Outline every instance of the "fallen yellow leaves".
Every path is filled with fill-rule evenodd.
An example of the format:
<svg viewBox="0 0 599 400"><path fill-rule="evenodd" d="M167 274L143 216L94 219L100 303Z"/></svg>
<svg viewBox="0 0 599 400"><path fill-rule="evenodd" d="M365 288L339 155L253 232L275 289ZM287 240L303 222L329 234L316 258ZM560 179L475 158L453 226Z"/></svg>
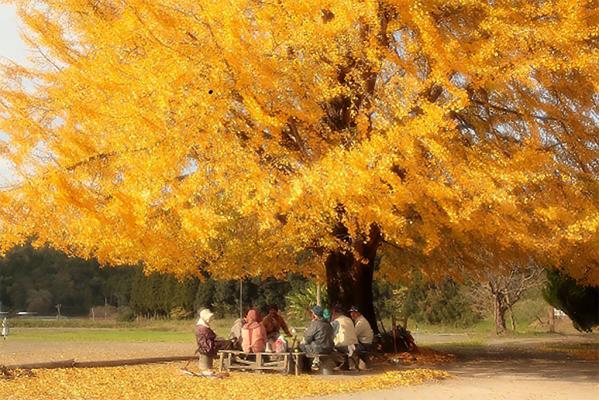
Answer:
<svg viewBox="0 0 599 400"><path fill-rule="evenodd" d="M0 398L17 400L40 399L84 399L88 400L99 399L159 400L163 399L228 400L254 398L268 400L290 399L302 397L380 389L394 387L420 384L426 381L445 378L449 376L445 371L425 369L416 369L386 372L381 374L359 377L336 376L328 377L306 375L302 376L263 375L248 373L234 373L226 379L196 378L183 375L178 364L90 369L36 370L34 377L20 377L10 380L3 380L0 385Z"/></svg>
<svg viewBox="0 0 599 400"><path fill-rule="evenodd" d="M410 364L417 363L420 365L435 365L444 364L455 361L455 355L450 353L442 352L426 348L419 348L417 352L412 353L408 352L404 352L395 354L390 354L386 355L387 360L396 364Z"/></svg>
<svg viewBox="0 0 599 400"><path fill-rule="evenodd" d="M14 370L6 368L7 367L0 366L0 379L12 379L24 377L30 377L34 376L34 373L30 370L19 370L21 369Z"/></svg>
<svg viewBox="0 0 599 400"><path fill-rule="evenodd" d="M590 361L599 361L599 347L595 344L588 345L582 345L579 347L574 347L566 345L561 345L551 346L548 351L546 348L545 351L559 352L567 354L571 357L581 360Z"/></svg>

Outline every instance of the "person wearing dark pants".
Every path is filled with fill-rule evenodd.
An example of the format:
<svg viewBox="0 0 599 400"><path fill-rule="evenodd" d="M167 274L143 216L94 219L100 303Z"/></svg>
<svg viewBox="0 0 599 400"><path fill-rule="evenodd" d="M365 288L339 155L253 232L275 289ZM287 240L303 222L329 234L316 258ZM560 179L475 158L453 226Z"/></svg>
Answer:
<svg viewBox="0 0 599 400"><path fill-rule="evenodd" d="M361 362L359 366L360 369L366 369L366 354L371 350L374 337L374 333L367 319L362 315L357 307L353 306L349 311L355 326L356 335L358 339L357 350L358 355Z"/></svg>
<svg viewBox="0 0 599 400"><path fill-rule="evenodd" d="M312 319L310 325L304 333L304 339L302 344L300 344L300 350L310 356L314 356L313 366L317 367L319 363L318 354L330 354L334 351L333 329L330 323L323 318L323 311L320 306L316 306L311 309L312 315Z"/></svg>

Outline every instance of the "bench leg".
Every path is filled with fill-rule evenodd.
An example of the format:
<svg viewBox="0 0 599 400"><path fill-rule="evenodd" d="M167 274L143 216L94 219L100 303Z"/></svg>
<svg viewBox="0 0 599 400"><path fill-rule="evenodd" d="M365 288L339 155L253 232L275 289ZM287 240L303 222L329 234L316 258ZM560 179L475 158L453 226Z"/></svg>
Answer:
<svg viewBox="0 0 599 400"><path fill-rule="evenodd" d="M219 372L223 372L224 362L224 353L220 353L219 356L219 369L218 367Z"/></svg>
<svg viewBox="0 0 599 400"><path fill-rule="evenodd" d="M262 354L258 353L257 355L256 353L256 367L258 372L261 373L262 373L261 369L263 362L262 358Z"/></svg>
<svg viewBox="0 0 599 400"><path fill-rule="evenodd" d="M285 374L290 374L291 370L291 362L290 357L288 354L284 354L283 359L283 370Z"/></svg>
<svg viewBox="0 0 599 400"><path fill-rule="evenodd" d="M296 354L295 356L294 354L295 366L295 375L297 376L301 375L303 367L303 357L300 355Z"/></svg>
<svg viewBox="0 0 599 400"><path fill-rule="evenodd" d="M366 359L362 359L360 356L358 363L358 369L361 370L365 370L369 369L368 364L366 361Z"/></svg>

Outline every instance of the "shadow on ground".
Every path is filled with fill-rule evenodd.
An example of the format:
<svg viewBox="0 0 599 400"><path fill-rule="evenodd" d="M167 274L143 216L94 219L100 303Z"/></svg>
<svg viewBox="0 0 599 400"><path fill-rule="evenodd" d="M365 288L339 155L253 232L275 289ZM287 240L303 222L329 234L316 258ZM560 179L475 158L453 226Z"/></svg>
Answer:
<svg viewBox="0 0 599 400"><path fill-rule="evenodd" d="M482 346L475 345L471 346L448 346L443 349L456 355L456 361L446 366L447 370L455 376L482 377L496 377L505 376L509 378L514 377L518 379L547 379L576 382L599 382L599 361L592 361L580 360L567 353L548 348L543 344L533 346L515 345L504 346L500 345ZM599 343L595 348L589 350L599 352Z"/></svg>

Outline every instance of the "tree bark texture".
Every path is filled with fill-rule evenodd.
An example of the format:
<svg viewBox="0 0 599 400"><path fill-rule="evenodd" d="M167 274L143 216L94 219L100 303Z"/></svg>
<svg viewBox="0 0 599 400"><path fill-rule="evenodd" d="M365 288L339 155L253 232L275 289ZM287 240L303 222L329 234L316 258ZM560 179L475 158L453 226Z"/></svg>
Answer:
<svg viewBox="0 0 599 400"><path fill-rule="evenodd" d="M506 333L506 321L505 316L507 309L506 303L504 298L504 294L500 292L496 292L498 293L494 293L494 304L495 318L496 334L499 335Z"/></svg>
<svg viewBox="0 0 599 400"><path fill-rule="evenodd" d="M369 237L362 240L357 240L353 245L354 252L338 250L330 253L326 261L327 286L330 306L340 305L346 310L352 306L356 306L369 322L375 334L379 332L373 302L373 278L376 252L382 240L379 228L372 225Z"/></svg>
<svg viewBox="0 0 599 400"><path fill-rule="evenodd" d="M511 306L509 306L509 314L510 318L511 330L514 332L516 332L517 328L516 326L516 322L514 314L513 307Z"/></svg>

